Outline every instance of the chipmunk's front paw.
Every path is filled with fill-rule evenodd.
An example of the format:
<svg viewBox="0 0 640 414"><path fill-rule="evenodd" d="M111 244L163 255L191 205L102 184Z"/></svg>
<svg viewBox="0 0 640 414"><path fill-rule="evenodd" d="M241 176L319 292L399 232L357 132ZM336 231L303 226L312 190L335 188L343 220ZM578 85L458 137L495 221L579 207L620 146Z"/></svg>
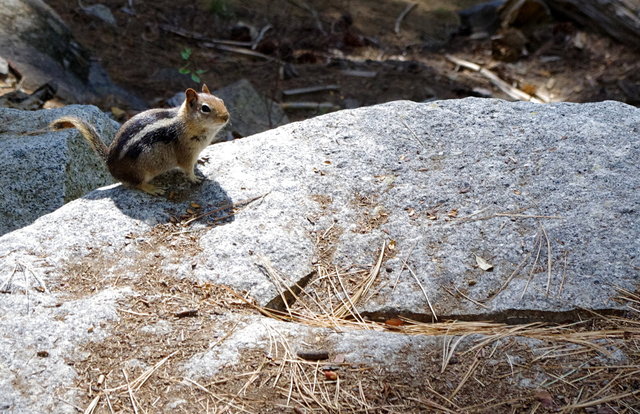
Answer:
<svg viewBox="0 0 640 414"><path fill-rule="evenodd" d="M149 194L156 196L162 195L166 192L163 188L157 187L151 184L145 183L142 184L138 186L138 188L143 191Z"/></svg>
<svg viewBox="0 0 640 414"><path fill-rule="evenodd" d="M197 184L201 184L204 179L204 178L196 176L195 173L192 173L187 175L187 179L192 183Z"/></svg>

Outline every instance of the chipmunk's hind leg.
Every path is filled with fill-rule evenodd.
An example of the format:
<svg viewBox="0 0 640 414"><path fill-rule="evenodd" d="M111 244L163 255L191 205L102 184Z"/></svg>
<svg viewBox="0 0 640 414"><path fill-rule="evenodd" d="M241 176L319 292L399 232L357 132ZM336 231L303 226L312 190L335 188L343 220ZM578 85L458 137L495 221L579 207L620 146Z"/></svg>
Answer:
<svg viewBox="0 0 640 414"><path fill-rule="evenodd" d="M113 164L110 171L113 176L127 186L132 187L152 195L160 195L164 194L165 190L161 188L149 183L155 176L155 174L148 174L140 172L138 169L122 164Z"/></svg>

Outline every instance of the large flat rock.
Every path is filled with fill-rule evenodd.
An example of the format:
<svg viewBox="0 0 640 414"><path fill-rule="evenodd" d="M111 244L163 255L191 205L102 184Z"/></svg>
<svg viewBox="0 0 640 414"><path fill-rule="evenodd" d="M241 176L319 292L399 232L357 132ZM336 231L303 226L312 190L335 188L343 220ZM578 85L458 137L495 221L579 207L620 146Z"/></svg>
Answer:
<svg viewBox="0 0 640 414"><path fill-rule="evenodd" d="M398 336L388 333L305 327L226 314L242 300L221 288L214 294L217 285L228 286L254 303L278 307L283 286L306 285L305 304L323 308L346 302L339 287L352 294L385 251L371 287L355 304L361 314L374 318L405 316L425 320L463 319L511 321L574 319L580 309L617 312L625 305L616 301L617 288L638 289L640 110L618 103L536 105L475 98L427 103L398 102L332 114L289 125L245 139L213 145L202 153L204 163L197 168L208 178L200 185L191 185L178 173L161 177L160 184L168 187L168 198L155 197L117 185L98 189L0 238L0 408L22 412L70 412L86 384L74 389L76 374L95 382L97 374L113 375L122 366L146 367L180 349L180 374L197 380L246 363L247 354L257 358L277 340L294 350L322 348L350 363L362 363L401 375L412 367L432 366L440 354L440 338ZM522 376L525 389L538 386L548 377ZM545 344L524 339L521 343L543 353ZM441 386L453 394L467 367L456 380ZM501 365L513 370L511 357L495 354ZM182 318L178 313L195 307L200 313ZM183 402L175 400L160 411L170 412ZM491 272L478 267L484 261L492 265Z"/></svg>
<svg viewBox="0 0 640 414"><path fill-rule="evenodd" d="M259 205L240 214L234 222L202 237L204 267L194 270L198 277L220 282L232 274L238 275L235 286L263 292L270 284L249 285L260 273L255 254L265 255L281 273L297 280L307 275L321 257L317 235L340 229L330 247L334 250L329 262L340 269L371 268L384 241L392 245L374 289L379 292L360 306L360 311L383 317L397 315L431 318L427 296L436 315L449 318L540 319L570 318L580 308L619 310L615 287L634 289L638 282L639 212L640 111L620 103L538 105L491 100L467 99L423 104L400 102L330 115L299 123L221 149L215 154L216 178L223 189L244 188L245 195L232 195L233 200L268 192ZM476 255L493 265L492 272L478 269ZM401 266L406 262L415 276Z"/></svg>
<svg viewBox="0 0 640 414"><path fill-rule="evenodd" d="M201 205L203 212L261 197L223 220L224 210L192 223L198 230L197 247L190 262L165 264L179 276L229 285L248 292L262 305L280 297L273 280L264 269L267 262L290 284L305 279L323 263L342 271L372 267L384 242L388 246L382 270L371 291L378 293L359 305L361 311L381 316L398 315L431 318L427 296L437 316L456 318L550 318L583 308L616 310L616 287L633 290L638 283L638 207L640 110L620 103L535 105L494 100L466 99L423 104L400 102L332 114L279 128L245 139L213 146L202 154L208 162L200 168L209 179L200 187L186 186L179 174L165 185L180 188L179 202L156 198L120 187L98 190L37 222L34 226L0 239L0 252L12 251L11 255L46 255L50 260L84 252L87 245L113 252L130 243L127 234L140 234L188 209L191 201ZM477 256L493 265L491 272L478 268ZM15 247L24 245L37 245L27 253ZM336 234L332 240L321 239L328 234Z"/></svg>

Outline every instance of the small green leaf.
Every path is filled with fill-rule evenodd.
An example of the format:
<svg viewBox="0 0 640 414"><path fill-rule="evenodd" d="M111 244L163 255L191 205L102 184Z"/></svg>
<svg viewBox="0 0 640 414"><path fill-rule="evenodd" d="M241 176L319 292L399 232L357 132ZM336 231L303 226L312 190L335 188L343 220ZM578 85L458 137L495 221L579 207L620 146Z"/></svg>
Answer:
<svg viewBox="0 0 640 414"><path fill-rule="evenodd" d="M179 69L179 73L187 75L186 74L192 73L191 72L188 68L184 67Z"/></svg>
<svg viewBox="0 0 640 414"><path fill-rule="evenodd" d="M186 48L181 51L181 56L183 60L188 60L190 57L192 53L192 49L190 48Z"/></svg>
<svg viewBox="0 0 640 414"><path fill-rule="evenodd" d="M207 70L199 69L200 70L196 70L195 73L199 75L200 75L207 72Z"/></svg>
<svg viewBox="0 0 640 414"><path fill-rule="evenodd" d="M191 74L191 78L194 82L199 83L200 83L200 77L193 73Z"/></svg>

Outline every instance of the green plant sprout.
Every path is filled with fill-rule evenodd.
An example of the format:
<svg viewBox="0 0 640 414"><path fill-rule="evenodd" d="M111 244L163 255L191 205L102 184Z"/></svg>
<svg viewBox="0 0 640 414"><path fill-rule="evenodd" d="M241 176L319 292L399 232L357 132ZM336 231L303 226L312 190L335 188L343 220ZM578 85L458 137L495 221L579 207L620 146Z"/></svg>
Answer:
<svg viewBox="0 0 640 414"><path fill-rule="evenodd" d="M227 0L208 0L208 8L211 13L222 18L228 18L233 16L233 13L231 9L231 1Z"/></svg>
<svg viewBox="0 0 640 414"><path fill-rule="evenodd" d="M191 58L193 51L191 48L184 48L180 53L181 57L185 64L179 69L179 73L186 75L190 75L190 78L196 83L200 83L202 78L199 76L206 72L206 70L200 69L195 69L195 70L191 68L192 64Z"/></svg>

